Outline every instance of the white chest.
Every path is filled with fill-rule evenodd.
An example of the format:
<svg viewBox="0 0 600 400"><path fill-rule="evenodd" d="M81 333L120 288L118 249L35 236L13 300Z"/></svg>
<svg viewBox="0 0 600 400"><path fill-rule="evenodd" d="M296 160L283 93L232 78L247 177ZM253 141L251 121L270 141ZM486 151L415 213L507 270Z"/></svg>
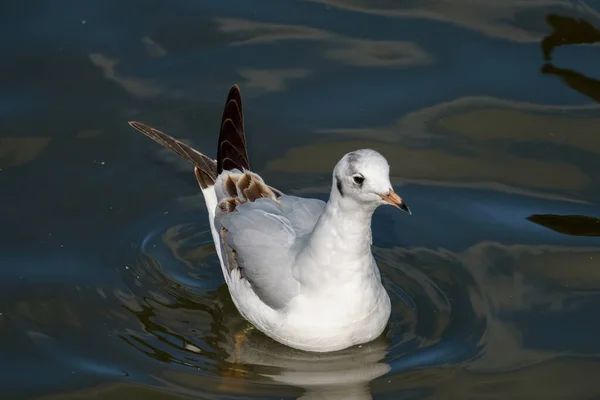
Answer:
<svg viewBox="0 0 600 400"><path fill-rule="evenodd" d="M362 281L360 285L347 284L337 288L332 288L328 291L316 293L306 293L294 299L286 310L286 316L280 325L276 328L274 333L279 337L287 337L289 343L295 347L318 351L325 348L330 351L335 348L343 348L352 345L371 341L381 334L388 321L391 309L390 299L383 287L376 278L369 282Z"/></svg>

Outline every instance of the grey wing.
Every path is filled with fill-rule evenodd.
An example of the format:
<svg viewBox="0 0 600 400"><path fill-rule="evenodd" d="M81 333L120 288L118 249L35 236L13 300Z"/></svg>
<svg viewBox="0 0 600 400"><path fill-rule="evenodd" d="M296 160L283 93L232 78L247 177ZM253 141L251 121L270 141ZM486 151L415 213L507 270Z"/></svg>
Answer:
<svg viewBox="0 0 600 400"><path fill-rule="evenodd" d="M297 236L292 224L279 205L270 199L264 198L237 205L234 211L218 217L215 221L216 225L221 227L221 244L225 262L229 271L239 269L242 278L247 280L256 294L266 304L275 309L282 309L297 293L300 285L293 276L292 268L295 258L295 244Z"/></svg>
<svg viewBox="0 0 600 400"><path fill-rule="evenodd" d="M283 213L288 219L290 224L298 236L301 236L310 233L313 229L316 223L324 211L326 204L324 201L317 199L312 199L286 195L283 195L277 199L280 201Z"/></svg>

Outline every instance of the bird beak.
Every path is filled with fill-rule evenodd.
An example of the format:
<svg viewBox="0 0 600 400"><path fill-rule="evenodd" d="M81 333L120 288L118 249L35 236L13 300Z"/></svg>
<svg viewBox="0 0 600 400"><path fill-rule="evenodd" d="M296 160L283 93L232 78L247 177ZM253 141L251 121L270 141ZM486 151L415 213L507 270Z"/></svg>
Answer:
<svg viewBox="0 0 600 400"><path fill-rule="evenodd" d="M401 197L396 194L393 189L390 189L390 190L387 194L383 195L379 194L380 197L386 202L412 215L412 214L409 208L404 202Z"/></svg>

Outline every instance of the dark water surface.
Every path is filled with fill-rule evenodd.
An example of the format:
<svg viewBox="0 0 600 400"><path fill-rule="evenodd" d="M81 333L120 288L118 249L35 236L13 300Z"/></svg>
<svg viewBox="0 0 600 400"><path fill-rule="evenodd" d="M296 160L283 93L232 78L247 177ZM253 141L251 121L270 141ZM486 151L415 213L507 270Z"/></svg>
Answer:
<svg viewBox="0 0 600 400"><path fill-rule="evenodd" d="M0 15L2 61L0 69L0 398L5 399L366 399L599 399L600 391L600 1L447 0L177 1L136 0L68 1L4 1ZM224 284L211 239L204 204L190 167L126 125L131 118L153 125L214 156L223 102L232 83L242 86L252 167L272 185L288 193L327 198L333 166L346 151L369 146L385 154L392 167L392 182L414 211L412 217L389 208L378 209L373 220L374 251L393 302L393 314L385 335L373 343L333 354L316 355L290 350L253 331L236 312Z"/></svg>

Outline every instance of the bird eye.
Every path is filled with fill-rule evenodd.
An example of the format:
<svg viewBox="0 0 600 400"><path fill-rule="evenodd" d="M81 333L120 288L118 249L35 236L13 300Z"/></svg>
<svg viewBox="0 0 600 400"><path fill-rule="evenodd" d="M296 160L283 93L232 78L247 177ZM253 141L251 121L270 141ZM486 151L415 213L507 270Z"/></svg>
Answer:
<svg viewBox="0 0 600 400"><path fill-rule="evenodd" d="M364 182L365 178L363 176L357 175L353 177L354 182L360 185L361 184Z"/></svg>

